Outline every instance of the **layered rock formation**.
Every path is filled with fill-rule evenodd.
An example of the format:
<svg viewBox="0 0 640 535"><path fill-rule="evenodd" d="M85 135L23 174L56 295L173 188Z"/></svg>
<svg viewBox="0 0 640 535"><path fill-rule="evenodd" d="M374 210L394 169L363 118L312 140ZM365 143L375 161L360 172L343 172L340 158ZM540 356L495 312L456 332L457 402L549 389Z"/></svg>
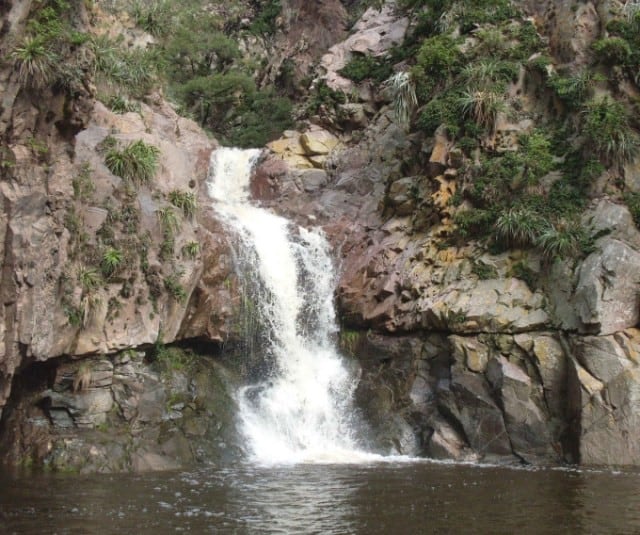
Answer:
<svg viewBox="0 0 640 535"><path fill-rule="evenodd" d="M356 400L372 424L372 444L382 451L463 460L490 458L593 464L640 464L638 433L640 334L638 330L640 235L627 208L599 187L581 221L596 238L587 256L549 261L539 251L514 249L492 254L481 242L453 240L455 207L451 201L461 187L463 154L440 128L431 138L408 132L391 110L389 95L368 84L354 84L337 73L354 54L381 55L404 37L410 21L387 5L382 11L368 10L346 40L332 47L321 62L320 80L353 96L329 117L321 112L302 128L272 142L253 179L254 197L305 226L322 225L334 246L340 270L337 302L342 325L341 346L364 369ZM2 215L0 222L3 261L0 383L1 439L5 459L14 464L46 461L53 467L89 470L160 469L219 458L238 449L224 407L231 404L214 372L228 380L225 370L203 357L183 371L141 353L162 341L210 342L208 354L239 341L237 285L226 235L209 207L205 183L210 152L216 145L192 121L182 118L157 94L137 111L117 115L98 102L90 84L72 97L49 88L36 95L19 84L14 69L2 70ZM528 6L558 59L583 63L603 24L602 3L553 2ZM150 183L133 189L105 165L105 139L121 147L140 140L159 149L158 170ZM519 133L532 131L531 120L513 121L501 116L487 147L510 151ZM115 274L106 274L100 285L86 282L89 270L99 272L105 247L121 250L126 260ZM31 3L19 2L5 9L10 32L19 35ZM525 104L536 101L537 86L522 74L510 89ZM172 192L193 193L200 206L194 218L170 203ZM293 43L284 37L272 66L275 70ZM621 178L633 190L635 168L632 161ZM343 20L342 6L330 3L330 20ZM170 234L162 217L168 208L175 216ZM299 50L307 63L320 54L316 45L308 54ZM343 33L338 23L326 46ZM282 23L294 27L295 8Z"/></svg>

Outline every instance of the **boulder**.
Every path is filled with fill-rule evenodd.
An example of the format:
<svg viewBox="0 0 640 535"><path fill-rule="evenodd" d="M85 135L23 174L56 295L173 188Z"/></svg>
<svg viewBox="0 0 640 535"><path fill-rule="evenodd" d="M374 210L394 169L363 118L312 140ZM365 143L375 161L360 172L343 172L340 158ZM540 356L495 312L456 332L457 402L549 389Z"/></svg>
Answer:
<svg viewBox="0 0 640 535"><path fill-rule="evenodd" d="M640 465L640 369L638 365L637 345L640 340L637 329L633 329L615 336L577 338L573 340L575 358L571 359L569 378L569 415L575 423L573 431L580 462L587 465Z"/></svg>
<svg viewBox="0 0 640 535"><path fill-rule="evenodd" d="M578 283L575 292L575 305L583 332L595 334L609 334L637 325L640 318L640 273L637 268L640 264L640 253L622 241L605 237L598 241L598 249L587 258L580 267Z"/></svg>

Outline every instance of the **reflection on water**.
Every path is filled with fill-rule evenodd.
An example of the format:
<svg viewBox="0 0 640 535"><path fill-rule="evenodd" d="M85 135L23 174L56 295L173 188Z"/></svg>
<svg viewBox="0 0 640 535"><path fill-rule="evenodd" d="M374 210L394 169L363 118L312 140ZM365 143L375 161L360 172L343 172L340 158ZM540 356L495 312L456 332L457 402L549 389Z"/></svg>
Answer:
<svg viewBox="0 0 640 535"><path fill-rule="evenodd" d="M123 476L43 476L23 478L0 478L0 533L38 534L45 533L73 534L180 533L356 533L360 534L413 533L640 533L640 474L633 472L544 470L520 470L493 467L457 466L426 463L365 465L304 465L281 467L242 466L224 469L211 469L194 472Z"/></svg>

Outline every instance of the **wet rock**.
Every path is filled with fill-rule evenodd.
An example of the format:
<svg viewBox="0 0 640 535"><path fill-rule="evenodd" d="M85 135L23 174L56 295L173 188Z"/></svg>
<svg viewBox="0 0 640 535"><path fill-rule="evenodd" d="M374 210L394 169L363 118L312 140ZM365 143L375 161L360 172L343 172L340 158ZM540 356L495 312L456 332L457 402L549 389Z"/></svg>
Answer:
<svg viewBox="0 0 640 535"><path fill-rule="evenodd" d="M573 430L580 462L584 464L635 465L640 464L640 437L638 433L640 426L640 370L637 365L637 349L631 349L631 355L635 356L635 361L628 358L625 347L632 348L640 340L637 330L633 329L618 337L587 337L583 340L574 340L575 358L571 360L569 379L569 412L575 424Z"/></svg>

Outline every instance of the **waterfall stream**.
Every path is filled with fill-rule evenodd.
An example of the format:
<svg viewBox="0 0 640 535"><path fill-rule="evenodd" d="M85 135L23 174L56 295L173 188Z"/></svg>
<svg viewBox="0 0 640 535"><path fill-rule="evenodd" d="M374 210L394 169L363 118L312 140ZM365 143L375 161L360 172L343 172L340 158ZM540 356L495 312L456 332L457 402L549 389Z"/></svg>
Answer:
<svg viewBox="0 0 640 535"><path fill-rule="evenodd" d="M333 305L333 293L335 273L329 253L329 246L321 231L304 229L265 209L252 205L250 201L249 184L252 168L261 152L255 149L220 148L212 153L209 192L218 213L239 238L239 255L244 259L252 284L252 313L258 316L262 333L259 351L271 366L256 383L244 387L238 392L239 420L252 460L265 463L330 462L361 462L379 457L363 451L358 445L352 397L357 381L344 364L334 344L337 330Z"/></svg>

